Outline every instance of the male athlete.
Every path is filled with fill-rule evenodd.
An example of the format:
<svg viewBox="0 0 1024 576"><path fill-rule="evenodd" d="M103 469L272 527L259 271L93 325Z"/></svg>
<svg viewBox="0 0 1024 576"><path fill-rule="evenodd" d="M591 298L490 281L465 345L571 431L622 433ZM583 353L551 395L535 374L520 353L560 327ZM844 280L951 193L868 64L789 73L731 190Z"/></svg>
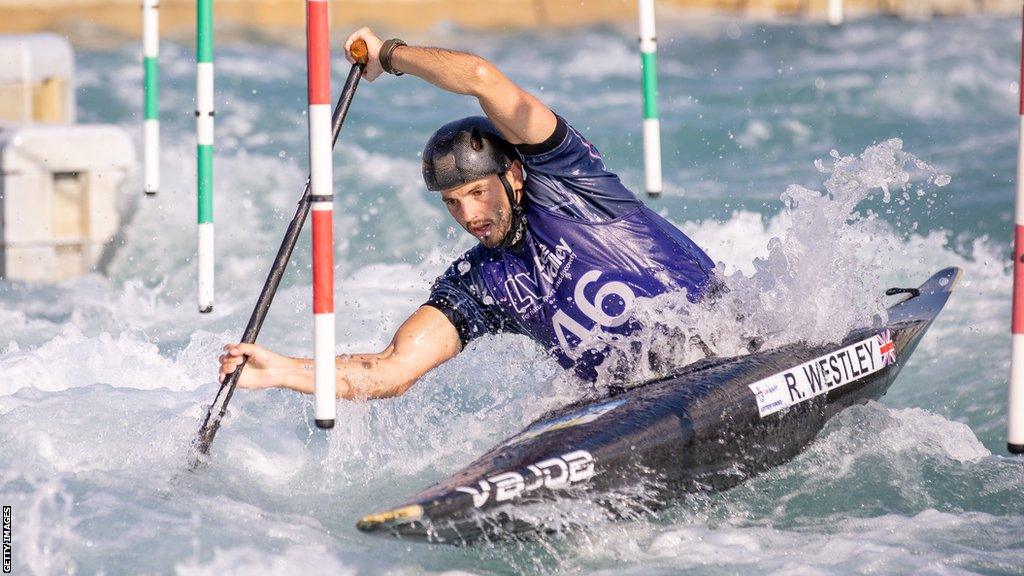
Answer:
<svg viewBox="0 0 1024 576"><path fill-rule="evenodd" d="M711 284L713 262L688 237L637 199L604 164L598 151L571 125L480 57L450 50L409 46L396 38L382 42L369 28L360 29L346 40L346 54L356 39L365 40L370 58L363 74L371 82L384 72L417 76L447 91L476 97L486 117L470 117L443 125L428 141L421 157L426 188L439 194L453 219L480 241L435 281L428 299L402 324L387 347L377 354L338 355L335 365L338 396L349 400L400 396L424 374L458 354L470 340L490 333L509 332L527 335L549 350L564 367L573 369L581 378L592 381L603 358L601 346L587 346L598 333L626 335L640 327L630 316L638 298L650 298L669 291L684 290L691 303L700 299ZM220 359L220 379L240 365L244 354L250 359L237 385L251 389L283 387L312 395L314 387L312 360L281 356L255 344L233 344Z"/></svg>

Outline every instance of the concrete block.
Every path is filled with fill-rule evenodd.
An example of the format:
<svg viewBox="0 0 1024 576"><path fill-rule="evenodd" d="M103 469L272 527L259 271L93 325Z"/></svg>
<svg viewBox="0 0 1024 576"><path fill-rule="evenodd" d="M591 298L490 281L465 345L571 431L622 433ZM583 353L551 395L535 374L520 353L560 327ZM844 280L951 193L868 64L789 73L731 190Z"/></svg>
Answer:
<svg viewBox="0 0 1024 576"><path fill-rule="evenodd" d="M75 122L76 108L74 88L74 56L70 45L66 39L56 35L45 34L0 35L0 120L24 123L38 122L61 123L71 123Z"/></svg>
<svg viewBox="0 0 1024 576"><path fill-rule="evenodd" d="M87 273L95 268L120 225L119 204L122 184L134 165L134 152L129 137L118 127L102 125L0 125L0 249L3 253L0 277L26 281L57 281Z"/></svg>

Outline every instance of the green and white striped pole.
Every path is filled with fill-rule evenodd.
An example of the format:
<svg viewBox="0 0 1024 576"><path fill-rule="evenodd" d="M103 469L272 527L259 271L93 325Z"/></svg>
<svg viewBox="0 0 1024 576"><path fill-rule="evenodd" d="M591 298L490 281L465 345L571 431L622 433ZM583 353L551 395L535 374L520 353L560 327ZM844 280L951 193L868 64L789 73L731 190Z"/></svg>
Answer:
<svg viewBox="0 0 1024 576"><path fill-rule="evenodd" d="M159 30L158 0L143 0L142 6L143 16L143 52L144 74L144 112L143 135L143 175L144 193L155 194L159 188L159 137L158 86Z"/></svg>
<svg viewBox="0 0 1024 576"><path fill-rule="evenodd" d="M198 244L198 309L203 313L212 311L214 295L214 252L213 189L214 99L213 38L213 0L197 0L197 93L196 97L197 143Z"/></svg>
<svg viewBox="0 0 1024 576"><path fill-rule="evenodd" d="M660 123L658 115L655 16L654 0L639 0L639 43L642 61L643 113L643 132L645 179L646 190L649 196L661 195L662 190L662 177L660 135Z"/></svg>

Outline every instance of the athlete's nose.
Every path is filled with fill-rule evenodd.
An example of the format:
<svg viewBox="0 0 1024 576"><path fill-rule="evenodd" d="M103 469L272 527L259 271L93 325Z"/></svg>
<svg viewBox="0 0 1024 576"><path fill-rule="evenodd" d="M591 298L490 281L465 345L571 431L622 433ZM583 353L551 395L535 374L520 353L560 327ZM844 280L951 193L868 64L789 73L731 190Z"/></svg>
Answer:
<svg viewBox="0 0 1024 576"><path fill-rule="evenodd" d="M460 208L462 220L463 223L467 225L484 220L484 212L479 205L471 205L468 203L464 203Z"/></svg>

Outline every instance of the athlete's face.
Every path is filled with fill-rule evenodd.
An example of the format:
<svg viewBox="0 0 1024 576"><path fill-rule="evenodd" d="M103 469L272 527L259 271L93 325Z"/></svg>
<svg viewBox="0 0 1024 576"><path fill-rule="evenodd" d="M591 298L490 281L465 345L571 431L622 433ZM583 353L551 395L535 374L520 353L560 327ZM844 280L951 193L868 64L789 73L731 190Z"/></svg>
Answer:
<svg viewBox="0 0 1024 576"><path fill-rule="evenodd" d="M511 227L511 207L503 186L497 175L490 176L442 191L441 196L449 212L459 224L488 248L493 248L501 244ZM519 198L522 185L521 172L517 163L505 174Z"/></svg>

